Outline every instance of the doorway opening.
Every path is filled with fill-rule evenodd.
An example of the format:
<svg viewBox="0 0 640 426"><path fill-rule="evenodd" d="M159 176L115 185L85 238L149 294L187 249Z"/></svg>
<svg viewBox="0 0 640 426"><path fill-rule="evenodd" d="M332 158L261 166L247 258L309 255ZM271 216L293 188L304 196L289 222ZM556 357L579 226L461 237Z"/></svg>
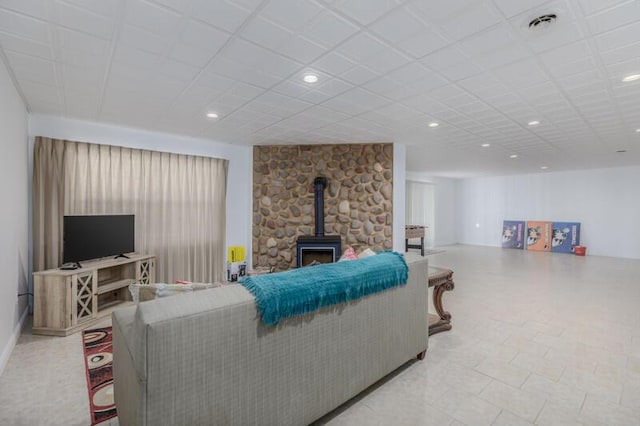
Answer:
<svg viewBox="0 0 640 426"><path fill-rule="evenodd" d="M436 234L434 215L435 210L434 191L434 185L430 183L408 180L406 182L406 198L405 221L405 225L412 225L425 226L425 248L433 248ZM420 242L417 240L409 243Z"/></svg>

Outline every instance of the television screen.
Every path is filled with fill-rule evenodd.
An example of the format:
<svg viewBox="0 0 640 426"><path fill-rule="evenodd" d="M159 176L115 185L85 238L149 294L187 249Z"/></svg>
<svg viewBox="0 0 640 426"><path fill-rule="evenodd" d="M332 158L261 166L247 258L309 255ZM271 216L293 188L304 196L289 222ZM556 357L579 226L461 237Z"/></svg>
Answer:
<svg viewBox="0 0 640 426"><path fill-rule="evenodd" d="M82 216L64 216L63 229L63 262L75 262L128 253L135 251L134 242L134 215L86 215Z"/></svg>

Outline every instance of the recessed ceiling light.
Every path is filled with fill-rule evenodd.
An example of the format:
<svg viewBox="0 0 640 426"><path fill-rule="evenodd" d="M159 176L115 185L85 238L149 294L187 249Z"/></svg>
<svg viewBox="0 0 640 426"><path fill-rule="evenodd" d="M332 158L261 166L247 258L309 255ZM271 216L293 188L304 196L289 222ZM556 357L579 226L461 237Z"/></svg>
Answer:
<svg viewBox="0 0 640 426"><path fill-rule="evenodd" d="M428 124L429 127L434 128L439 126L439 123L435 122L432 122Z"/></svg>
<svg viewBox="0 0 640 426"><path fill-rule="evenodd" d="M539 122L541 121L535 120L528 122L528 126L535 126L541 123Z"/></svg>
<svg viewBox="0 0 640 426"><path fill-rule="evenodd" d="M541 166L540 169L544 170L548 169L548 166Z"/></svg>
<svg viewBox="0 0 640 426"><path fill-rule="evenodd" d="M484 143L480 145L482 146L481 147L485 148L490 146L490 144L488 143Z"/></svg>
<svg viewBox="0 0 640 426"><path fill-rule="evenodd" d="M624 82L630 82L635 81L640 79L640 74L634 74L626 76L621 80Z"/></svg>
<svg viewBox="0 0 640 426"><path fill-rule="evenodd" d="M635 130L636 133L640 133L640 128L639 128Z"/></svg>
<svg viewBox="0 0 640 426"><path fill-rule="evenodd" d="M517 154L513 154L509 156L511 157L510 158L514 159L519 157L518 156Z"/></svg>
<svg viewBox="0 0 640 426"><path fill-rule="evenodd" d="M218 118L220 116L217 113L213 112L208 112L206 115L207 118L214 119Z"/></svg>
<svg viewBox="0 0 640 426"><path fill-rule="evenodd" d="M308 73L303 76L303 80L304 82L312 84L318 82L319 79L317 75L316 74Z"/></svg>

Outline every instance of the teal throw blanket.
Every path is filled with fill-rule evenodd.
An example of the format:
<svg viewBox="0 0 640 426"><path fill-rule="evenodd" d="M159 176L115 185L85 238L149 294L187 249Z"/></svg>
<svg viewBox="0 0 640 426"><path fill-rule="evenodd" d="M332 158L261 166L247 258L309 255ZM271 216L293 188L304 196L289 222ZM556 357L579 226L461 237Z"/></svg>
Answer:
<svg viewBox="0 0 640 426"><path fill-rule="evenodd" d="M291 270L285 272L245 277L239 282L255 296L258 311L264 323L268 325L277 325L281 319L314 312L323 307L353 300L394 287L406 284L408 277L408 268L404 258L401 254L389 251L363 259L311 266Z"/></svg>

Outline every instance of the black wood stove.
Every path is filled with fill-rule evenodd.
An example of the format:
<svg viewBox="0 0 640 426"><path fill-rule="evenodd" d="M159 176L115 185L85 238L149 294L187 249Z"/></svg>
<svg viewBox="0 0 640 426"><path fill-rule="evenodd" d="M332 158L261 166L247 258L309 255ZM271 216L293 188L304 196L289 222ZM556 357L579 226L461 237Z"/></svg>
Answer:
<svg viewBox="0 0 640 426"><path fill-rule="evenodd" d="M338 235L324 235L324 191L327 185L327 179L324 177L315 177L314 182L315 225L315 236L300 236L297 240L297 267L306 266L314 262L325 263L329 263L336 262L341 254L341 237Z"/></svg>

